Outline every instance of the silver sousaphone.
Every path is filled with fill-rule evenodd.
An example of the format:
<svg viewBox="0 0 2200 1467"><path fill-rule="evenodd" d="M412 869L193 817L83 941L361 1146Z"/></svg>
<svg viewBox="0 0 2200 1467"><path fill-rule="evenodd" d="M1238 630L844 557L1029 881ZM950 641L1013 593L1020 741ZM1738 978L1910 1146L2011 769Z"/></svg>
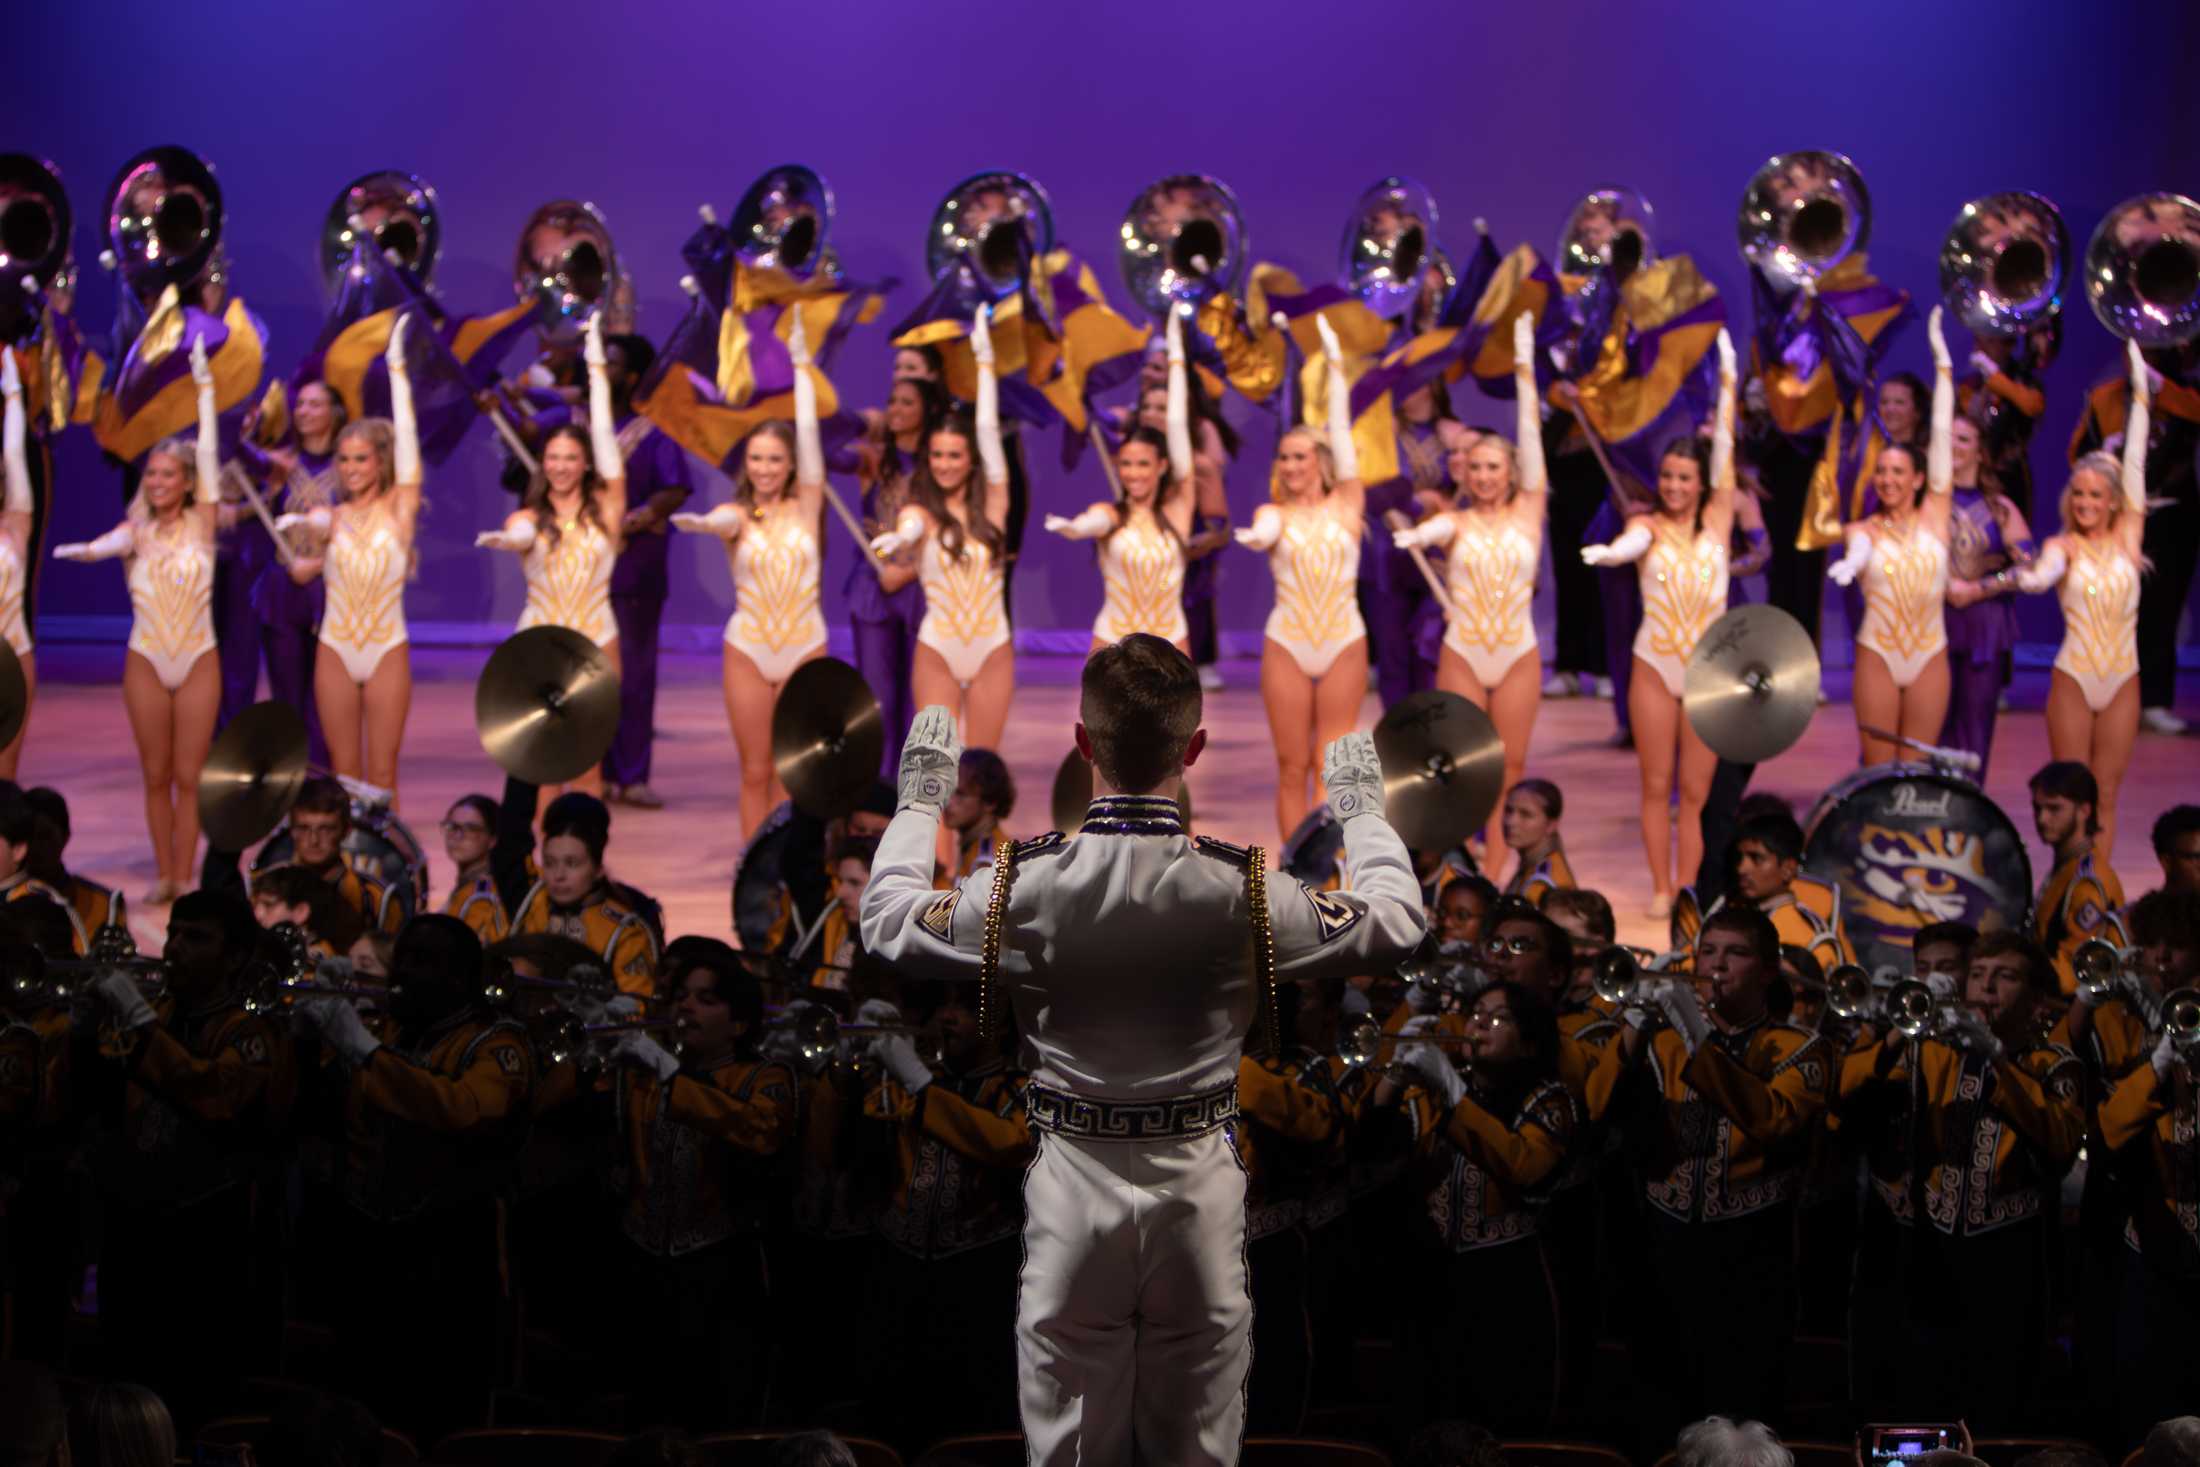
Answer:
<svg viewBox="0 0 2200 1467"><path fill-rule="evenodd" d="M2007 339L2044 325L2061 311L2071 257L2070 239L2059 209L2044 196L2026 191L2004 191L1966 202L1947 232L1940 251L1939 270L1942 295L1950 310L1975 334Z"/></svg>
<svg viewBox="0 0 2200 1467"><path fill-rule="evenodd" d="M112 262L139 299L150 302L167 286L188 287L217 269L224 222L223 196L212 167L201 155L181 146L163 145L141 151L122 166L108 192L105 215Z"/></svg>
<svg viewBox="0 0 2200 1467"><path fill-rule="evenodd" d="M424 288L430 283L439 254L442 223L440 205L434 188L416 175L397 170L377 170L354 179L333 200L322 224L318 251L323 283L333 296L339 288L342 273L360 239L369 239L391 264L407 272Z"/></svg>
<svg viewBox="0 0 2200 1467"><path fill-rule="evenodd" d="M779 270L800 281L822 274L827 280L837 280L840 273L837 258L827 244L836 211L831 186L816 172L799 164L782 164L762 174L747 189L736 206L729 228L738 254L751 268Z"/></svg>
<svg viewBox="0 0 2200 1467"><path fill-rule="evenodd" d="M1223 181L1201 173L1162 177L1140 191L1129 204L1120 228L1119 265L1130 294L1158 319L1176 307L1195 308L1212 295L1232 290L1247 261L1248 237L1236 196Z"/></svg>
<svg viewBox="0 0 2200 1467"><path fill-rule="evenodd" d="M938 203L928 224L925 248L928 274L935 280L959 264L967 265L975 282L998 301L1022 288L1030 263L1054 248L1055 238L1051 201L1043 187L1027 175L1006 169L976 173L958 182Z"/></svg>
<svg viewBox="0 0 2200 1467"><path fill-rule="evenodd" d="M2086 291L2096 316L2111 333L2149 349L2179 346L2200 335L2200 202L2172 193L2148 193L2124 201L2101 220L2087 248L2083 267Z"/></svg>
<svg viewBox="0 0 2200 1467"><path fill-rule="evenodd" d="M1340 280L1376 315L1394 319L1415 306L1422 296L1426 270L1443 259L1436 243L1439 211L1426 186L1408 176L1388 176L1365 188L1348 215L1340 248ZM1443 274L1456 278L1444 260Z"/></svg>
<svg viewBox="0 0 2200 1467"><path fill-rule="evenodd" d="M0 342L15 342L28 335L40 315L36 298L59 282L66 286L74 282L71 249L72 212L58 172L51 164L23 153L0 154Z"/></svg>
<svg viewBox="0 0 2200 1467"><path fill-rule="evenodd" d="M533 211L521 233L515 252L514 277L517 297L535 301L538 330L548 339L566 342L574 341L590 316L610 306L622 279L610 231L599 210L590 202L561 199L545 203Z"/></svg>
<svg viewBox="0 0 2200 1467"><path fill-rule="evenodd" d="M1820 280L1868 244L1871 220L1870 198L1861 174L1846 156L1817 149L1776 155L1759 168L1746 186L1736 226L1742 256L1782 293L1798 289L1805 280Z"/></svg>
<svg viewBox="0 0 2200 1467"><path fill-rule="evenodd" d="M1615 284L1623 284L1637 269L1657 259L1655 213L1648 199L1630 187L1615 184L1598 186L1582 196L1570 210L1556 244L1556 268L1561 274L1608 278Z"/></svg>

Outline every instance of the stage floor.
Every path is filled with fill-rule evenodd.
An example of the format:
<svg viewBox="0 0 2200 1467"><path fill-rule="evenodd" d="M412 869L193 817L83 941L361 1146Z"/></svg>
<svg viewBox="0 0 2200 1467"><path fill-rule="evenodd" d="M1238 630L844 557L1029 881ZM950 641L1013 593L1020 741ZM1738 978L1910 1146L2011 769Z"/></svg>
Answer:
<svg viewBox="0 0 2200 1467"><path fill-rule="evenodd" d="M742 847L736 819L737 761L725 718L716 656L667 656L661 674L654 786L668 804L659 812L616 806L608 864L619 878L651 892L663 903L669 933L726 934L731 874ZM69 797L73 813L72 869L127 891L140 944L157 951L166 913L136 904L154 877L136 761L117 687L120 648L42 646L41 681L20 776L23 785L53 784ZM1565 792L1564 840L1580 879L1613 899L1625 940L1662 947L1662 927L1641 915L1649 893L1639 835L1637 766L1632 751L1611 747L1611 707L1594 699L1546 700L1539 716L1528 772L1555 780ZM502 776L479 750L472 714L472 682L485 654L478 650L415 651L416 690L403 757L402 813L430 853L437 901L450 881L437 824L451 800L470 791L497 792ZM1225 839L1275 847L1273 759L1252 661L1224 664L1228 688L1207 698L1209 744L1191 779L1197 827ZM1010 832L1027 836L1047 828L1052 775L1072 743L1078 659L1025 655L1006 754L1020 789ZM2142 733L2124 791L2114 866L2133 896L2160 884L2148 830L2164 808L2200 797L2200 741ZM1782 794L1805 816L1821 791L1855 768L1856 747L1844 672L1829 672L1829 702L1796 748L1760 769L1752 788ZM1999 727L1987 789L2015 821L2041 874L2045 851L2032 840L2025 780L2049 755L2041 709L2046 673L2021 672ZM1363 727L1380 712L1370 697Z"/></svg>

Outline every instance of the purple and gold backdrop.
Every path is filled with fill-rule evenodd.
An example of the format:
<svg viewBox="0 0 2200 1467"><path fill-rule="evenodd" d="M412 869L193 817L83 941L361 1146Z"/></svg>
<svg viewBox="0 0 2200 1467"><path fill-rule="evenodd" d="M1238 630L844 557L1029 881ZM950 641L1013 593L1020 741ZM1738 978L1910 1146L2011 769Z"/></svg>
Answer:
<svg viewBox="0 0 2200 1467"><path fill-rule="evenodd" d="M1962 201L1995 188L2032 187L2057 200L2081 244L2107 206L2150 187L2200 192L2200 110L2188 75L2200 43L2195 7L2121 0L1997 10L1871 0L1811 7L1753 3L1530 5L1271 3L1242 6L645 3L118 4L87 0L12 13L8 119L0 146L49 156L62 168L78 213L83 320L104 326L112 288L96 266L103 192L122 159L153 142L185 143L215 161L229 199L228 243L238 289L272 329L271 364L286 373L310 342L325 306L313 256L317 228L338 186L375 167L416 170L439 189L448 216L438 286L461 311L506 304L515 233L534 204L564 194L600 204L638 286L642 330L659 340L681 312L676 249L706 199L724 211L764 166L801 160L830 178L841 206L833 241L855 278L902 277L881 326L918 298L921 228L948 183L983 166L1027 170L1052 191L1062 241L1092 260L1126 312L1109 247L1131 194L1162 172L1206 170L1237 189L1259 257L1329 279L1345 206L1383 172L1417 174L1434 190L1455 256L1482 215L1502 248L1524 239L1547 251L1575 194L1600 181L1631 183L1654 201L1666 250L1686 249L1746 316L1732 222L1743 182L1772 151L1833 147L1855 158L1874 193L1874 271L1930 304L1939 238ZM513 558L471 550L471 535L507 510L484 429L429 484L421 574L408 599L414 622L509 626L523 599ZM1100 599L1088 551L1036 532L1036 513L1016 596L1025 628L1084 627ZM2082 391L2114 362L2114 345L2077 300L2035 454L2048 507ZM114 523L118 480L79 433L62 451L57 538L86 538ZM676 546L669 623L716 630L731 596L722 553L692 536ZM127 606L113 566L54 565L42 579L44 616L124 618ZM1063 476L1051 431L1027 447L1038 509L1082 505L1104 492L1095 466ZM1224 562L1224 626L1255 630L1269 598L1265 567L1237 551ZM883 331L859 331L835 372L847 402L872 405L883 395ZM1253 448L1231 484L1241 520L1261 493L1273 419L1237 406ZM829 617L850 551L836 531L827 577ZM1922 330L1910 330L1889 365L1923 368ZM2034 597L2027 635L2053 641L2055 611ZM1495 424L1506 415L1462 392L1465 414Z"/></svg>

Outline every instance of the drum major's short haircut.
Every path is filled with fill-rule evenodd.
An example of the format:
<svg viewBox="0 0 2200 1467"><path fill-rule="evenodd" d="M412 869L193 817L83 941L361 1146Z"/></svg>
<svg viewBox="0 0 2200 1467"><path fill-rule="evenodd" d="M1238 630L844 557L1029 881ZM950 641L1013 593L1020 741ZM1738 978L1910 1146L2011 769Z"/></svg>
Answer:
<svg viewBox="0 0 2200 1467"><path fill-rule="evenodd" d="M1092 745L1094 761L1102 778L1114 789L1137 794L1156 790L1178 769L1203 713L1203 698L1196 669L1188 656L1166 640L1138 632L1091 654L1082 673L1080 716Z"/></svg>

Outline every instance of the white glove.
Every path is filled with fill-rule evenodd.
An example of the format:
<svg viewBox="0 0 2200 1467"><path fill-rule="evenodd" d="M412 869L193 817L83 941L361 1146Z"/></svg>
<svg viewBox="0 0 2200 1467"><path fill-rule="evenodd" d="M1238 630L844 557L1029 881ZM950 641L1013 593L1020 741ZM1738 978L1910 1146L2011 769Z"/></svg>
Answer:
<svg viewBox="0 0 2200 1467"><path fill-rule="evenodd" d="M992 367L996 361L990 330L991 304L981 304L974 318L969 337L974 359L981 366Z"/></svg>
<svg viewBox="0 0 2200 1467"><path fill-rule="evenodd" d="M57 545L52 552L55 558L60 560L83 563L90 563L99 558L94 553L90 544L83 542L71 542Z"/></svg>
<svg viewBox="0 0 2200 1467"><path fill-rule="evenodd" d="M1447 1111L1456 1106L1463 1097L1466 1089L1464 1080L1438 1045L1423 1042L1405 1045L1400 1061L1433 1094L1440 1100Z"/></svg>
<svg viewBox="0 0 2200 1467"><path fill-rule="evenodd" d="M475 547L524 553L532 547L536 538L536 533L532 521L524 521L515 527L482 532L476 536Z"/></svg>
<svg viewBox="0 0 2200 1467"><path fill-rule="evenodd" d="M1325 358L1330 364L1340 364L1343 356L1341 344L1325 315L1317 314L1315 320Z"/></svg>
<svg viewBox="0 0 2200 1467"><path fill-rule="evenodd" d="M1394 529L1392 537L1394 546L1400 550L1447 545L1456 535L1456 524L1451 515L1446 513L1433 516L1420 524Z"/></svg>
<svg viewBox="0 0 2200 1467"><path fill-rule="evenodd" d="M325 1043L354 1065L364 1065L381 1045L380 1041L370 1032L357 1011L348 1001L334 996L318 995L301 1000L293 1011L299 1021L319 1034Z"/></svg>
<svg viewBox="0 0 2200 1467"><path fill-rule="evenodd" d="M275 529L281 533L304 527L317 535L327 536L332 528L332 514L327 508L316 508L305 512L287 512L276 516L274 520Z"/></svg>
<svg viewBox="0 0 2200 1467"><path fill-rule="evenodd" d="M619 1035L611 1050L611 1058L616 1063L650 1071L663 1083L667 1083L676 1076L680 1068L679 1060L653 1039L642 1033L631 1031Z"/></svg>
<svg viewBox="0 0 2200 1467"><path fill-rule="evenodd" d="M1418 982L1407 983L1404 1002L1409 1012L1418 1018L1407 1021L1409 1029L1421 1017L1431 1016L1437 1013L1442 1004L1442 995L1433 984Z"/></svg>
<svg viewBox="0 0 2200 1467"><path fill-rule="evenodd" d="M1972 368L1983 377L1990 377L2000 372L2001 368L1994 360L1983 351L1974 349L1970 355L1969 362Z"/></svg>
<svg viewBox="0 0 2200 1467"><path fill-rule="evenodd" d="M812 360L801 313L798 307L792 314L787 344L791 365L798 370L810 366Z"/></svg>
<svg viewBox="0 0 2200 1467"><path fill-rule="evenodd" d="M1614 558L1610 545L1583 545L1580 551L1581 561L1590 566L1599 567L1612 563Z"/></svg>
<svg viewBox="0 0 2200 1467"><path fill-rule="evenodd" d="M1650 1016L1647 1010L1640 1006L1630 1005L1620 1011L1619 1016L1622 1022L1629 1028L1639 1031L1649 1026Z"/></svg>
<svg viewBox="0 0 2200 1467"><path fill-rule="evenodd" d="M120 1028L127 1032L155 1023L156 1015L133 977L125 973L107 972L98 976L91 985L92 990L114 1015Z"/></svg>
<svg viewBox="0 0 2200 1467"><path fill-rule="evenodd" d="M936 816L956 786L961 748L952 712L942 705L931 705L919 711L905 743L898 772L897 810L920 808Z"/></svg>
<svg viewBox="0 0 2200 1467"><path fill-rule="evenodd" d="M12 398L21 395L21 383L18 366L13 349L0 350L0 396Z"/></svg>
<svg viewBox="0 0 2200 1467"><path fill-rule="evenodd" d="M1662 988L1656 994L1656 1004L1674 1030L1680 1034L1689 1053L1693 1054L1709 1036L1710 1026L1692 988L1674 982Z"/></svg>
<svg viewBox="0 0 2200 1467"><path fill-rule="evenodd" d="M1935 972L1924 975L1922 980L1933 996L1939 1000L1953 999L1956 995L1956 984L1953 975Z"/></svg>
<svg viewBox="0 0 2200 1467"><path fill-rule="evenodd" d="M214 379L206 353L203 337L193 339L190 350L189 359L191 376L195 385L202 388L213 385Z"/></svg>
<svg viewBox="0 0 2200 1467"><path fill-rule="evenodd" d="M1737 380L1738 374L1737 356L1733 342L1726 328L1722 326L1719 330L1715 343L1717 351L1721 376L1728 381Z"/></svg>
<svg viewBox="0 0 2200 1467"><path fill-rule="evenodd" d="M1371 1003L1365 990L1349 984L1345 987L1339 1006L1341 1015L1349 1019L1358 1020L1369 1018L1372 1013ZM1414 985L1409 985L1409 992Z"/></svg>
<svg viewBox="0 0 2200 1467"><path fill-rule="evenodd" d="M1325 751L1322 777L1329 804L1341 823L1361 815L1383 816L1384 810L1384 781L1380 763L1371 735L1361 732L1347 733L1331 743Z"/></svg>
<svg viewBox="0 0 2200 1467"><path fill-rule="evenodd" d="M1990 1059L1998 1058L2005 1052L2000 1038L1994 1034L1982 1016L1968 1009L1958 1009L1953 1011L1950 1027L1951 1035L1962 1048Z"/></svg>
<svg viewBox="0 0 2200 1467"><path fill-rule="evenodd" d="M1113 514L1102 506L1094 506L1074 517L1047 514L1043 522L1046 530L1073 540L1091 540L1106 534L1113 524Z"/></svg>
<svg viewBox="0 0 2200 1467"><path fill-rule="evenodd" d="M1516 369L1532 367L1534 342L1534 319L1532 313L1524 311L1515 316L1512 335L1514 364Z"/></svg>
<svg viewBox="0 0 2200 1467"><path fill-rule="evenodd" d="M608 367L608 358L603 341L602 313L598 311L590 316L584 332L584 363L591 368Z"/></svg>
<svg viewBox="0 0 2200 1467"><path fill-rule="evenodd" d="M869 1057L879 1063L896 1083L911 1096L917 1095L934 1080L933 1072L925 1065L907 1036L897 1033L877 1036L869 1046Z"/></svg>
<svg viewBox="0 0 2200 1467"><path fill-rule="evenodd" d="M897 1025L902 1023L902 1014L896 1005L885 999L874 998L865 1000L855 1010L855 1022L870 1025Z"/></svg>
<svg viewBox="0 0 2200 1467"><path fill-rule="evenodd" d="M2170 1079L2172 1067L2177 1064L2180 1058L2174 1038L2165 1032L2158 1041L2150 1055L2149 1060L2159 1082L2167 1084Z"/></svg>
<svg viewBox="0 0 2200 1467"><path fill-rule="evenodd" d="M1932 358L1936 372L1952 371L1952 360L1946 341L1942 323L1944 308L1936 304L1928 316L1927 329Z"/></svg>
<svg viewBox="0 0 2200 1467"><path fill-rule="evenodd" d="M644 1007L640 999L633 995L622 993L602 1003L601 1007L607 1021L620 1022L632 1020L640 1016Z"/></svg>
<svg viewBox="0 0 2200 1467"><path fill-rule="evenodd" d="M1828 566L1828 579L1845 588L1851 585L1871 561L1874 546L1871 536L1860 528L1851 532L1848 537L1844 557Z"/></svg>
<svg viewBox="0 0 2200 1467"><path fill-rule="evenodd" d="M877 535L869 542L873 554L882 559L893 557L917 543L923 536L923 518L906 512L897 520L896 529Z"/></svg>
<svg viewBox="0 0 2200 1467"><path fill-rule="evenodd" d="M708 534L720 538L728 538L740 527L741 513L733 504L721 504L704 513L676 512L670 516L670 522L674 529L684 533Z"/></svg>
<svg viewBox="0 0 2200 1467"><path fill-rule="evenodd" d="M1173 308L1168 314L1165 331L1166 360L1172 364L1183 364L1185 360L1182 338L1182 314Z"/></svg>
<svg viewBox="0 0 2200 1467"><path fill-rule="evenodd" d="M401 312L394 321L384 354L385 364L392 372L403 372L405 368L403 345L407 333L410 317L409 313Z"/></svg>
<svg viewBox="0 0 2200 1467"><path fill-rule="evenodd" d="M807 1000L797 998L789 1001L781 1010L778 1019L764 1031L759 1042L759 1052L766 1058L794 1064L801 1063L801 1047L798 1031L798 1021L816 1005Z"/></svg>

